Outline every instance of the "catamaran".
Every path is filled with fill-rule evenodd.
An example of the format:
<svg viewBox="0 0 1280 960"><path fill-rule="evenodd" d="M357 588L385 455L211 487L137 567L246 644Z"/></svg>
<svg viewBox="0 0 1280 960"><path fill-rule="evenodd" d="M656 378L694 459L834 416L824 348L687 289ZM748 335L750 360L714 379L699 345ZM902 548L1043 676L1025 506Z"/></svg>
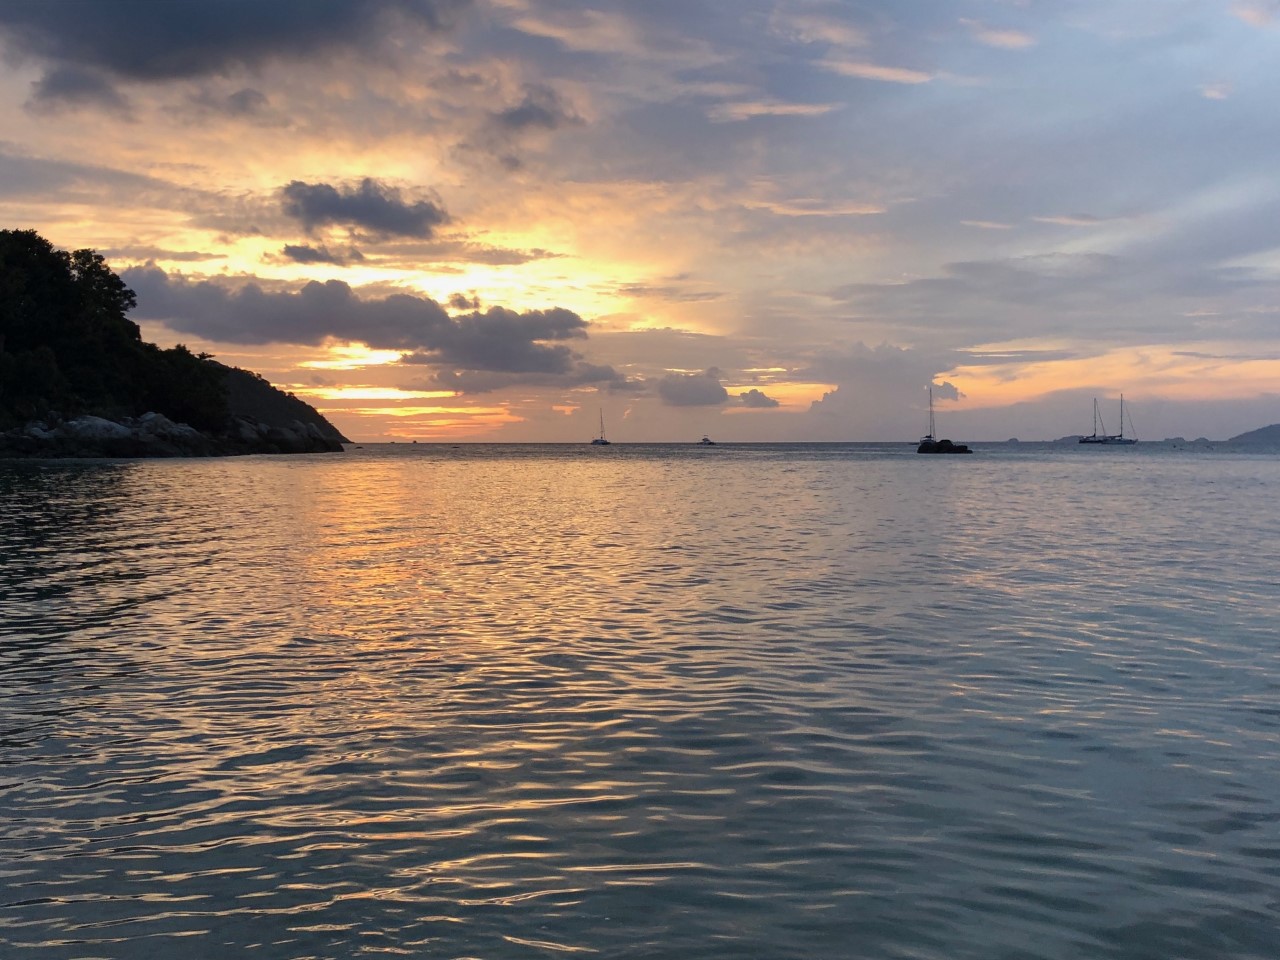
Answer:
<svg viewBox="0 0 1280 960"><path fill-rule="evenodd" d="M602 409L600 415L600 427L598 436L597 436L591 440L591 445L610 445L611 442L605 437L605 430Z"/></svg>
<svg viewBox="0 0 1280 960"><path fill-rule="evenodd" d="M929 429L928 434L921 438L916 453L925 454L968 454L972 452L967 445L954 443L948 439L936 439L932 394L932 385L929 389Z"/></svg>
<svg viewBox="0 0 1280 960"><path fill-rule="evenodd" d="M1107 434L1106 429L1101 416L1097 398L1093 402L1093 412L1094 418L1093 433L1088 436L1081 436L1078 442L1084 444L1132 445L1137 442L1136 436L1126 437L1124 433L1125 415L1123 393L1120 397L1120 432L1116 434ZM1132 428L1132 423L1130 418L1130 425L1131 433L1137 433Z"/></svg>

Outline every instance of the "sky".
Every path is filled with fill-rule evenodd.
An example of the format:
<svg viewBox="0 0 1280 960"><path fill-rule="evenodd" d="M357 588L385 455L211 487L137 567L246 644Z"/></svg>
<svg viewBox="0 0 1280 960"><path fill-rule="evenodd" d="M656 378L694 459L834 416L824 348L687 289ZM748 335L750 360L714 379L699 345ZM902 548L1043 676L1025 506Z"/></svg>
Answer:
<svg viewBox="0 0 1280 960"><path fill-rule="evenodd" d="M1049 439L1091 432L1095 397L1109 432L1118 430L1120 396L1139 438L1226 438L1280 419L1280 0L211 0L0 0L0 228L33 229L63 249L97 249L135 292L144 339L204 351L303 397L355 441L589 441L604 420L611 441L907 441L926 433L931 386L940 435L964 441Z"/></svg>

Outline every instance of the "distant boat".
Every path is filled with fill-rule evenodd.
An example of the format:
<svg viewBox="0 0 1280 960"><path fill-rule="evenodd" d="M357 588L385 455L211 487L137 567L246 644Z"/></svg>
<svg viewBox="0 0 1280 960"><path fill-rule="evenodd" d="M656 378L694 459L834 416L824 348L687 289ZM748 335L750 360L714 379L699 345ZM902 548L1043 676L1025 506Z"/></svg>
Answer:
<svg viewBox="0 0 1280 960"><path fill-rule="evenodd" d="M936 439L932 394L932 386L929 390L929 429L928 434L921 438L917 450L918 454L968 454L972 452L967 445L957 444L948 439Z"/></svg>
<svg viewBox="0 0 1280 960"><path fill-rule="evenodd" d="M1097 399L1093 400L1093 412L1094 418L1093 431L1092 435L1080 437L1078 443L1085 444L1129 445L1137 443L1136 436L1125 437L1124 432L1125 415L1123 394L1120 396L1120 432L1114 435L1106 433L1106 429L1101 416ZM1132 433L1132 424L1130 420L1130 427Z"/></svg>
<svg viewBox="0 0 1280 960"><path fill-rule="evenodd" d="M711 440L709 437L704 435L698 443L698 445L707 446L716 445L715 441Z"/></svg>
<svg viewBox="0 0 1280 960"><path fill-rule="evenodd" d="M606 438L603 417L603 413L601 410L600 415L600 426L599 435L591 440L591 445L610 445L611 442Z"/></svg>

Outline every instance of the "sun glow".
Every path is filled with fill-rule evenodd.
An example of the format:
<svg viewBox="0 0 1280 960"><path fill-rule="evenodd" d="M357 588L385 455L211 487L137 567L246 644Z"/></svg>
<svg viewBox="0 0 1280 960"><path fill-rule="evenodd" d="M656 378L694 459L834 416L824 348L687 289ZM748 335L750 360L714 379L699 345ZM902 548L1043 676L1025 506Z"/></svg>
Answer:
<svg viewBox="0 0 1280 960"><path fill-rule="evenodd" d="M778 409L795 411L808 409L811 404L822 399L823 395L835 389L833 384L775 382L777 383L750 383L738 385L724 385L730 397L735 399L753 389L758 390L779 403ZM738 413L753 413L758 411L731 407L726 412L731 414Z"/></svg>
<svg viewBox="0 0 1280 960"><path fill-rule="evenodd" d="M1087 387L1161 396L1168 399L1193 400L1240 398L1273 392L1280 379L1280 357L1240 356L1253 349L1264 354L1262 346L1199 343L1180 345L1152 345L1115 350L1095 356L963 365L938 376L956 382L962 392L957 409L984 409L1028 401L1051 393ZM981 351L994 354L993 348Z"/></svg>
<svg viewBox="0 0 1280 960"><path fill-rule="evenodd" d="M372 387L364 386L342 387L320 387L293 388L295 393L328 401L378 401L448 399L458 395L452 390L432 391L404 390L392 387Z"/></svg>
<svg viewBox="0 0 1280 960"><path fill-rule="evenodd" d="M505 407L469 407L427 406L407 406L369 407L357 407L345 408L343 412L347 414L374 417L386 417L399 418L429 416L443 416L484 419L499 417L505 418L503 422L517 422L522 419L514 415Z"/></svg>
<svg viewBox="0 0 1280 960"><path fill-rule="evenodd" d="M348 370L393 363L399 360L403 353L394 350L374 349L358 343L344 343L328 345L329 358L302 361L298 366L317 369Z"/></svg>

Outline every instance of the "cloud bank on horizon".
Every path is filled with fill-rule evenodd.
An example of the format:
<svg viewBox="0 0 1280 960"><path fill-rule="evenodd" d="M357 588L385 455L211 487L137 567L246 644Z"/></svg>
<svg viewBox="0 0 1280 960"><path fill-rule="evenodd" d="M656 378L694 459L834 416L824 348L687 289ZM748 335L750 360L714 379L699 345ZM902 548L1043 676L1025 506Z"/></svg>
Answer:
<svg viewBox="0 0 1280 960"><path fill-rule="evenodd" d="M1280 419L1280 188L1272 169L1280 138L1272 103L1280 66L1280 6L1274 2L1037 0L711 0L696 4L544 0L207 0L181 3L0 0L0 221L37 230L62 247L99 249L138 293L137 319L152 340L196 345L306 397L358 439L587 440L603 407L616 439L905 440L921 433L929 383L948 435L969 439L1050 438L1088 429L1092 398L1125 394L1143 436L1228 436Z"/></svg>

